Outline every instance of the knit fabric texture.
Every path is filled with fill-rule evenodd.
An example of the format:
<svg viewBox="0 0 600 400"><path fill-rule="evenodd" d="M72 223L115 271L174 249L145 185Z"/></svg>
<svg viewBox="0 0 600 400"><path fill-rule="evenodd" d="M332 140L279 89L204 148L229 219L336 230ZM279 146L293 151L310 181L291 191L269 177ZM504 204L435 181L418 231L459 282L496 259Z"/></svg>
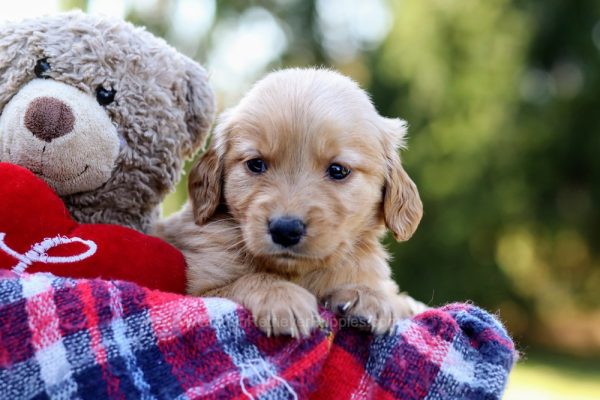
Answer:
<svg viewBox="0 0 600 400"><path fill-rule="evenodd" d="M17 275L8 271L0 271L0 399L48 398L131 399L243 398L254 399L350 399L499 399L517 355L506 331L494 316L470 304L453 304L431 310L399 323L396 333L377 337L349 328L340 328L329 313L322 314L328 324L302 341L284 337L268 338L255 327L248 311L227 300L214 298L196 298L149 290L128 282L59 278L47 273Z"/></svg>

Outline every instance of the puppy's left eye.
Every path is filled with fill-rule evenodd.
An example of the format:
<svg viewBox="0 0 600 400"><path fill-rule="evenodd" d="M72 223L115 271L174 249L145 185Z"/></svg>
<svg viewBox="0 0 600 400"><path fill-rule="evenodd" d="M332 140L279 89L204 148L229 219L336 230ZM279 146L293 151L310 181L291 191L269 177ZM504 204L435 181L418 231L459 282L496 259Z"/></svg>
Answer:
<svg viewBox="0 0 600 400"><path fill-rule="evenodd" d="M259 158L255 158L250 160L246 162L247 168L252 172L257 174L261 174L267 171L267 167L266 163L263 160Z"/></svg>
<svg viewBox="0 0 600 400"><path fill-rule="evenodd" d="M107 106L113 102L115 98L116 92L115 90L108 90L106 89L102 86L98 86L97 90L96 91L96 97L99 104L103 106Z"/></svg>
<svg viewBox="0 0 600 400"><path fill-rule="evenodd" d="M351 172L351 170L339 164L335 163L332 163L328 168L327 172L330 178L336 180L342 180L346 178Z"/></svg>

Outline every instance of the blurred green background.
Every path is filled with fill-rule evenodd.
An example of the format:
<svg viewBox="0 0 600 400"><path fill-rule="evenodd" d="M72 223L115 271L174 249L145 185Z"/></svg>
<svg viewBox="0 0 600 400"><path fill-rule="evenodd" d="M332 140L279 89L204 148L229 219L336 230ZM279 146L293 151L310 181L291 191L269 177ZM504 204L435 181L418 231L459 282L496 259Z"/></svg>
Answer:
<svg viewBox="0 0 600 400"><path fill-rule="evenodd" d="M506 324L523 355L511 379L506 398L567 399L600 398L600 178L600 2L596 0L406 0L402 1L320 0L222 1L206 0L141 0L133 1L60 1L60 8L78 7L94 12L117 13L163 37L174 46L208 66L221 109L235 104L251 83L270 70L287 66L328 65L351 76L370 92L382 115L405 118L410 124L409 150L402 155L406 168L419 187L426 213L414 238L405 244L388 243L394 255L393 270L403 290L432 305L469 300L497 313ZM186 198L184 181L164 204L165 215L177 209Z"/></svg>

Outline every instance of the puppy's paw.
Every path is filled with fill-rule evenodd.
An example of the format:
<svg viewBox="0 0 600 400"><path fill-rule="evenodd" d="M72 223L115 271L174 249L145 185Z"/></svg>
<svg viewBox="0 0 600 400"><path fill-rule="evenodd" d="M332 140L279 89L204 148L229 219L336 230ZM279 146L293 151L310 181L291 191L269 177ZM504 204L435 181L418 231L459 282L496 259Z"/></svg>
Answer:
<svg viewBox="0 0 600 400"><path fill-rule="evenodd" d="M414 299L410 296L404 293L400 293L395 300L396 307L401 318L408 318L414 316L423 312L431 308L424 304Z"/></svg>
<svg viewBox="0 0 600 400"><path fill-rule="evenodd" d="M255 324L269 336L288 335L296 338L309 336L312 330L318 326L322 321L319 315L317 301L314 295L303 288L290 282L276 282L270 287L268 293L260 293L246 305L252 313Z"/></svg>
<svg viewBox="0 0 600 400"><path fill-rule="evenodd" d="M350 326L372 331L378 334L389 332L400 319L414 315L421 310L420 303L405 295L391 297L381 292L363 285L345 285L331 291L323 297L322 302L324 307L334 312Z"/></svg>

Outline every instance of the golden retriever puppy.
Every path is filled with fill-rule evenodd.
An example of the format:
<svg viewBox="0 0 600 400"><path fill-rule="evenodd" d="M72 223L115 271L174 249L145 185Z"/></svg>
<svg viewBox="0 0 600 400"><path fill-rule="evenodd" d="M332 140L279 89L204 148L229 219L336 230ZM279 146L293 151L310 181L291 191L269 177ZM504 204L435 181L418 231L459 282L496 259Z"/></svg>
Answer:
<svg viewBox="0 0 600 400"><path fill-rule="evenodd" d="M155 232L181 250L188 263L189 294L225 297L240 303L251 311L258 326L268 334L305 336L319 323L318 300L347 321L370 328L378 334L389 331L397 320L422 310L426 307L400 292L391 277L387 254L379 240L388 227L399 241L410 239L422 217L422 206L416 187L401 166L398 150L402 147L406 128L403 120L380 117L367 94L350 79L333 71L321 69L289 69L272 73L257 83L236 107L224 113L219 119L211 145L189 175L189 201L180 212L161 222Z"/></svg>

